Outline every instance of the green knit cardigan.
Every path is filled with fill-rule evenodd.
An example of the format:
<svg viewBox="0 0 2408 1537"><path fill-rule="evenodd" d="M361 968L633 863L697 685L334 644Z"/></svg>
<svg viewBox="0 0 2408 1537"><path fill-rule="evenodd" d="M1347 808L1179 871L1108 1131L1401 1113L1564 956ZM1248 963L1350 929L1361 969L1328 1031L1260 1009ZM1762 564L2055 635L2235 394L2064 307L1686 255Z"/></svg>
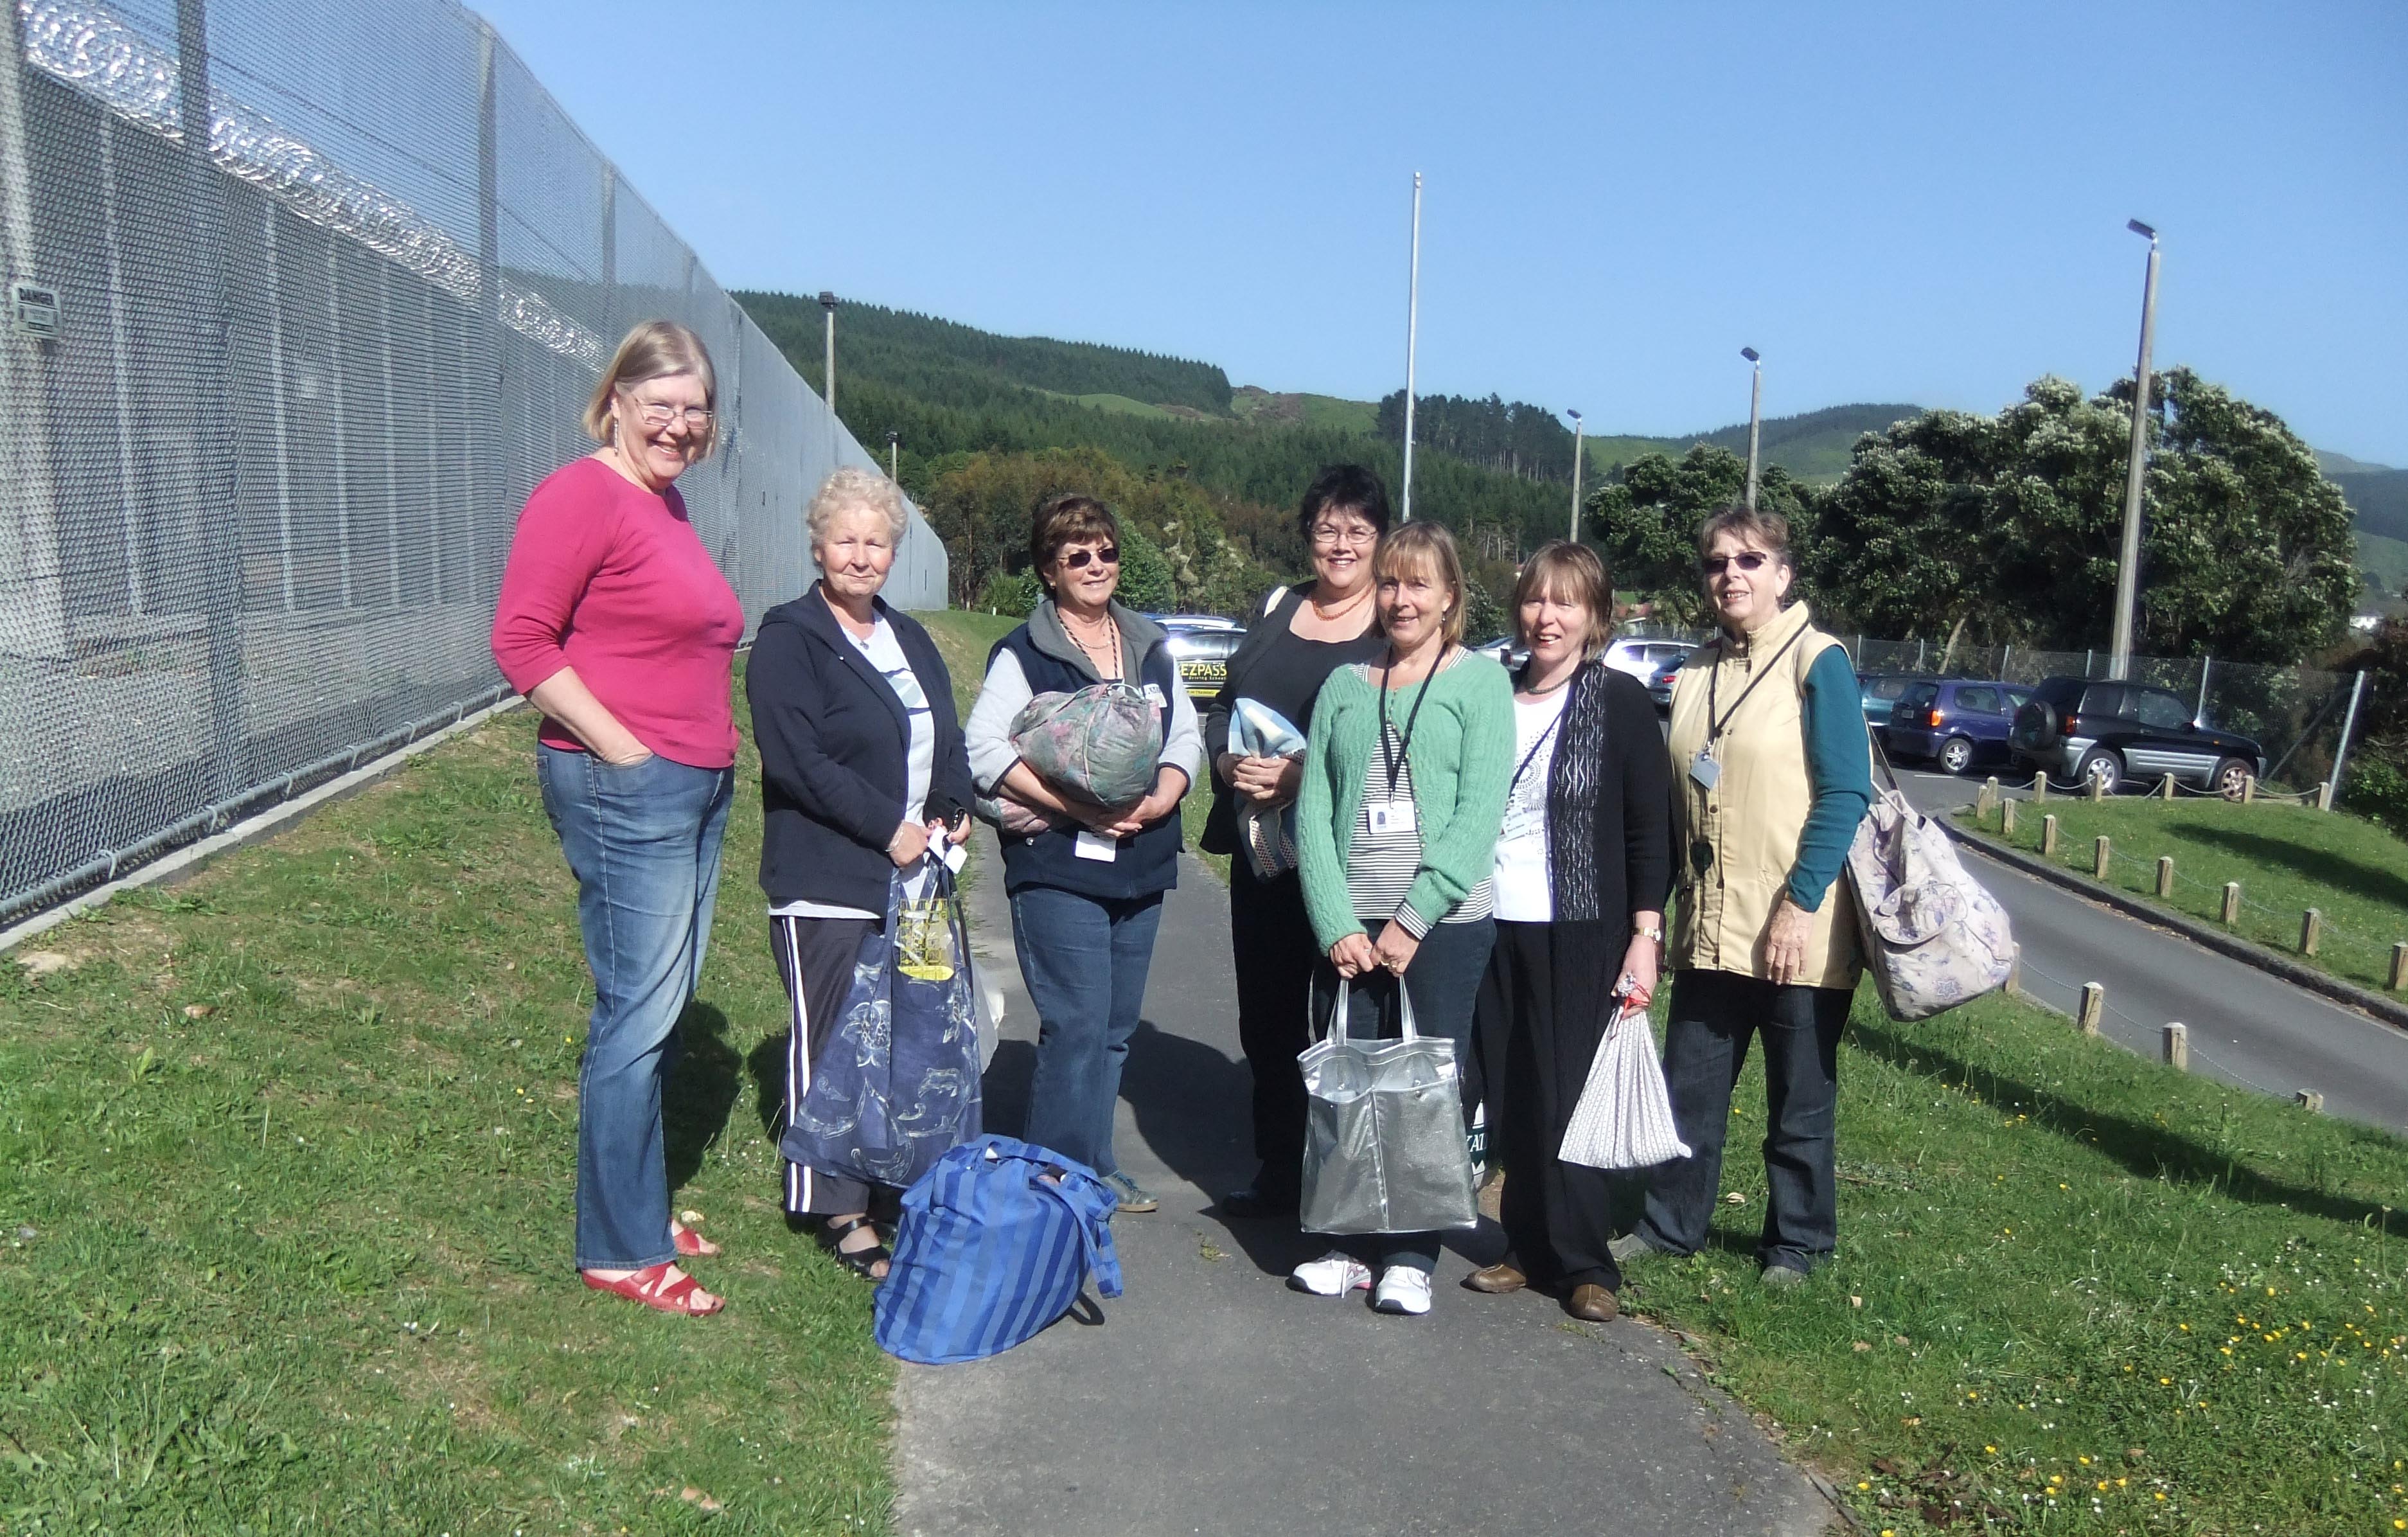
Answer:
<svg viewBox="0 0 2408 1537"><path fill-rule="evenodd" d="M1512 772L1515 735L1512 682L1502 667L1484 655L1468 653L1434 675L1409 744L1412 792L1423 860L1396 920L1418 937L1442 918L1491 872ZM1323 954L1348 934L1365 933L1347 887L1347 856L1368 772L1377 758L1381 733L1378 669L1348 665L1332 672L1314 701L1297 817L1297 841L1304 900ZM1400 733L1421 686L1417 683L1390 696L1389 715Z"/></svg>

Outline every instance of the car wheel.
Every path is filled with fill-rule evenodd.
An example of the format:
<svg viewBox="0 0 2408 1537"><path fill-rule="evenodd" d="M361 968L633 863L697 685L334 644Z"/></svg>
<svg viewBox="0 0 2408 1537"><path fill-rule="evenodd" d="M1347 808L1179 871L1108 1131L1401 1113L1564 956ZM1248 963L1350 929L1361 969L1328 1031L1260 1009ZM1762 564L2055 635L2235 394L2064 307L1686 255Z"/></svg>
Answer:
<svg viewBox="0 0 2408 1537"><path fill-rule="evenodd" d="M1960 736L1949 738L1942 745L1938 755L1938 763L1947 772L1953 775L1964 774L1971 766L1974 753L1973 745L1970 740Z"/></svg>
<svg viewBox="0 0 2408 1537"><path fill-rule="evenodd" d="M2118 754L2110 749L2093 749L2082 757L2076 770L2077 781L2086 786L2095 780L2103 782L2105 789L2110 795L2116 790L2123 777L2124 764Z"/></svg>
<svg viewBox="0 0 2408 1537"><path fill-rule="evenodd" d="M2228 758L2218 761L2212 777L2211 786L2215 793L2228 801L2239 802L2244 795L2247 783L2254 773L2252 766L2239 759Z"/></svg>

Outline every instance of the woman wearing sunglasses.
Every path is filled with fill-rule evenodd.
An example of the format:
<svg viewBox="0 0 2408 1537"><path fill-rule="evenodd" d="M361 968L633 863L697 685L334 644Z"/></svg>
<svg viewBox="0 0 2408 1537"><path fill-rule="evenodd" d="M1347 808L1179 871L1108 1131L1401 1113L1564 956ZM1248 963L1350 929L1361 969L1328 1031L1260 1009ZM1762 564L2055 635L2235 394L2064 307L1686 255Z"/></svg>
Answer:
<svg viewBox="0 0 2408 1537"><path fill-rule="evenodd" d="M1870 757L1856 674L1840 642L1813 626L1804 603L1784 603L1795 578L1786 519L1733 506L1707 519L1699 537L1704 586L1720 625L1716 638L1694 651L1674 680L1669 742L1674 784L1675 924L1667 959L1673 972L1664 1064L1678 1136L1695 1152L1654 1171L1640 1227L1610 1246L1617 1263L1656 1253L1692 1254L1703 1245L1718 1194L1730 1098L1753 1036L1763 1038L1768 1117L1763 1151L1770 1190L1757 1248L1765 1285L1794 1286L1833 1252L1836 1240L1835 1151L1836 1053L1860 969L1852 891L1839 879L1847 849L1870 800Z"/></svg>
<svg viewBox="0 0 2408 1537"><path fill-rule="evenodd" d="M1116 1165L1112 1123L1122 1070L1140 1013L1164 894L1175 885L1182 840L1178 811L1202 753L1197 720L1160 627L1112 600L1120 575L1120 528L1111 511L1091 497L1067 493L1041 503L1032 521L1030 557L1046 593L1025 623L997 643L965 731L973 780L1001 809L1004 873L1019 964L1040 1022L1024 1136L1086 1164L1116 1189L1122 1211L1153 1212L1158 1202ZM1158 767L1151 792L1133 806L1102 807L1046 780L1020 756L1010 740L1011 721L1037 693L1069 692L1113 680L1141 688L1166 718Z"/></svg>

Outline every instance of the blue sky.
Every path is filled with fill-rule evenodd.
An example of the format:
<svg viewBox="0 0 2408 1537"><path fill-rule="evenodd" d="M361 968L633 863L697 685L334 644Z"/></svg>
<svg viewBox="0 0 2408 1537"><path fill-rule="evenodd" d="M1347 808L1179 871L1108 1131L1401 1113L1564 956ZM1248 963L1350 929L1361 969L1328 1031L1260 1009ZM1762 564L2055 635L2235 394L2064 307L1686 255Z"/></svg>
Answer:
<svg viewBox="0 0 2408 1537"><path fill-rule="evenodd" d="M2137 215L2163 232L2157 362L2188 365L2280 413L2318 448L2408 466L2408 4L1498 6L1338 5L952 6L493 0L477 7L727 286L837 292L1003 331L1102 341L1221 363L1234 382L1371 398L1402 383L1409 178L1426 173L1420 388L1583 408L1593 430L1677 434L1745 418L1744 343L1765 353L1769 416L1865 399L1995 410L2044 371L2097 388L2133 365L2144 246L2123 223Z"/></svg>

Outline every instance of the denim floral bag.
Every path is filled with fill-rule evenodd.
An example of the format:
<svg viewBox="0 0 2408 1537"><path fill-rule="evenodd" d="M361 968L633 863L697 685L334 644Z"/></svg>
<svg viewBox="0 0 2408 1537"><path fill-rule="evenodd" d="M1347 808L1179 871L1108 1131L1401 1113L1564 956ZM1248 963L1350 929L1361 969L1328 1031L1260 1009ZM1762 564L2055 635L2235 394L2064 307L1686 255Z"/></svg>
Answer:
<svg viewBox="0 0 2408 1537"><path fill-rule="evenodd" d="M780 1142L784 1157L827 1174L896 1187L910 1186L947 1151L981 1132L981 1068L976 991L965 923L950 872L940 860L929 860L924 886L916 896L908 889L916 883L898 870L891 883L885 925L863 940L840 1021L819 1053L810 1085Z"/></svg>

